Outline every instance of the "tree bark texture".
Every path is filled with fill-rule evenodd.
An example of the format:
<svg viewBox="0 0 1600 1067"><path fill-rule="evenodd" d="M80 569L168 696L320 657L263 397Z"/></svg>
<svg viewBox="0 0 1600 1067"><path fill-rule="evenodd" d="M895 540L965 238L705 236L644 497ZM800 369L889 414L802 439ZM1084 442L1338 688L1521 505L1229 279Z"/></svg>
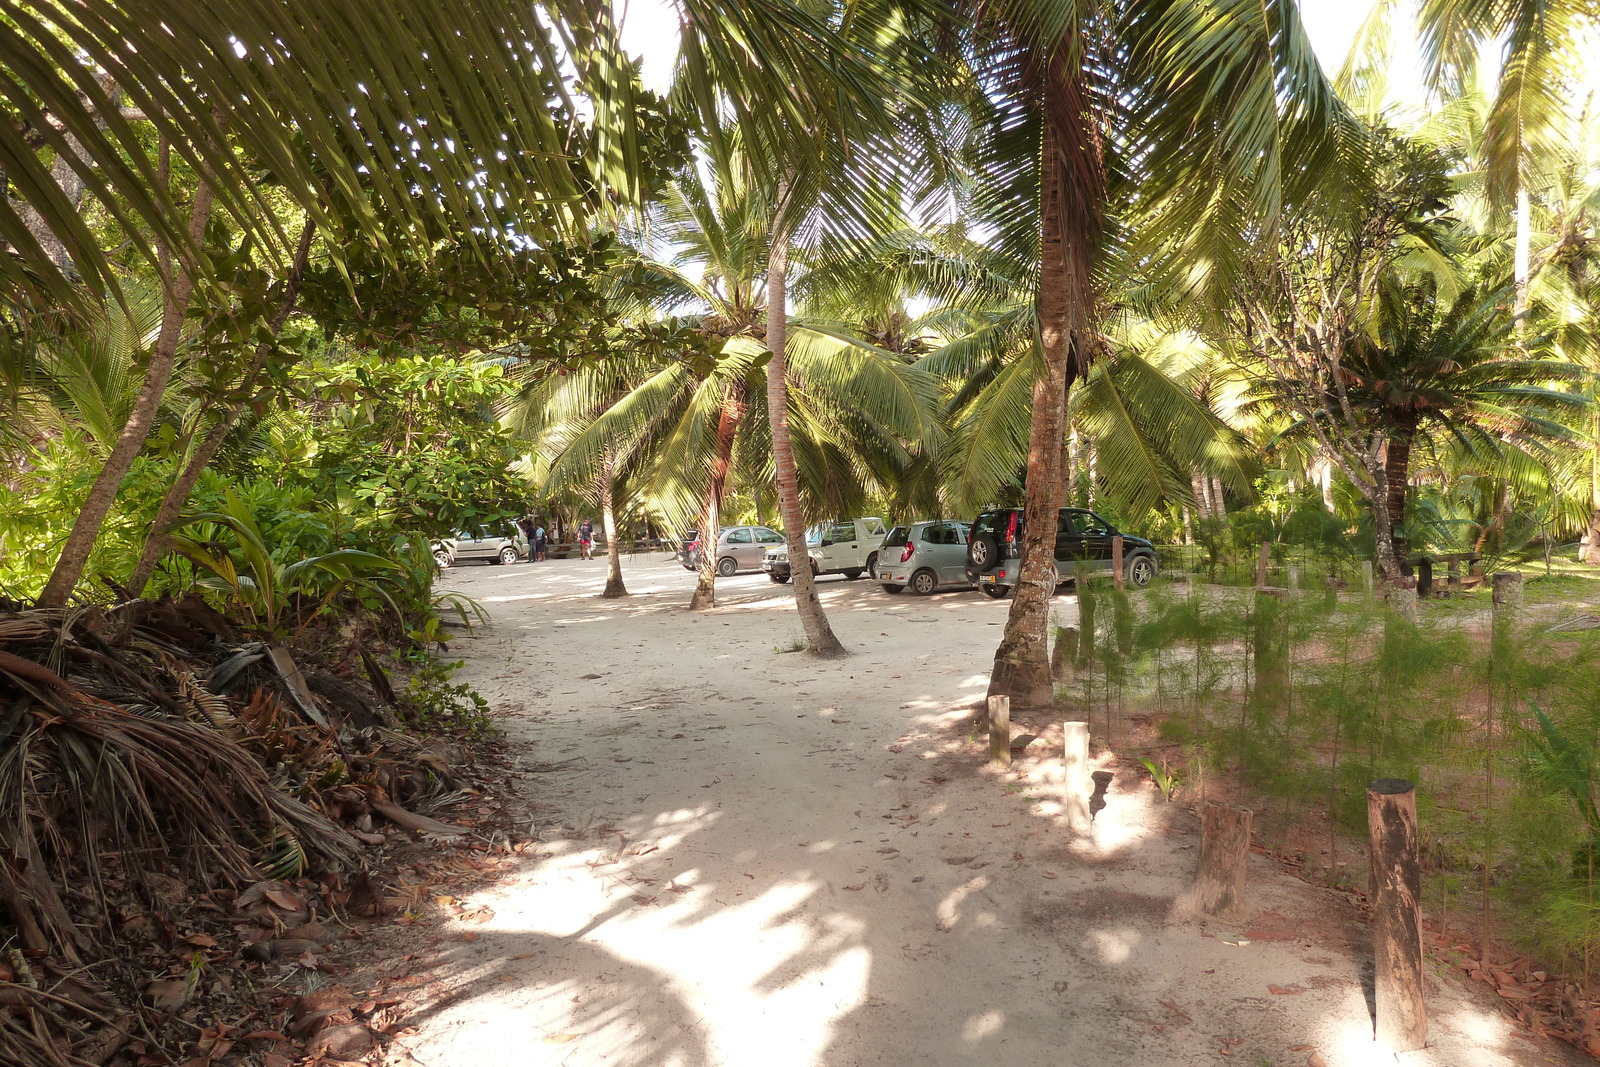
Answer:
<svg viewBox="0 0 1600 1067"><path fill-rule="evenodd" d="M1252 815L1249 809L1235 808L1212 802L1205 805L1202 815L1202 843L1194 889L1195 903L1205 914L1216 916L1235 912L1244 905Z"/></svg>
<svg viewBox="0 0 1600 1067"><path fill-rule="evenodd" d="M198 265L181 259L174 267L169 249L161 255L166 274L161 325L146 368L145 377L125 423L81 507L37 604L42 607L62 607L67 603L83 573L101 529L126 478L154 426L159 408L172 374L187 309L194 288ZM204 176L196 188L188 225L188 234L193 248L200 248L215 196Z"/></svg>
<svg viewBox="0 0 1600 1067"><path fill-rule="evenodd" d="M1047 70L1040 175L1041 251L1038 302L1042 370L1033 390L1021 567L1002 640L995 654L988 695L1009 695L1015 707L1045 707L1053 703L1048 644L1048 609L1057 581L1055 547L1068 393L1072 381L1087 369L1096 345L1095 267L1103 219L1105 184L1101 137L1095 124L1083 69L1066 64L1064 48Z"/></svg>
<svg viewBox="0 0 1600 1067"><path fill-rule="evenodd" d="M242 399L229 405L193 452L175 481L164 494L127 587L132 596L141 596L168 546L167 532L179 517L201 475L237 422L246 403ZM303 280L315 231L315 222L308 218L302 229L278 305L268 325L274 342L292 311ZM274 343L265 341L257 345L251 361L242 372L237 388L242 393L248 391L271 357Z"/></svg>
<svg viewBox="0 0 1600 1067"><path fill-rule="evenodd" d="M1402 574L1405 570L1404 563L1409 554L1405 523L1405 512L1412 438L1407 434L1390 438L1385 449L1384 467L1386 482L1386 506L1397 559L1402 565Z"/></svg>
<svg viewBox="0 0 1600 1067"><path fill-rule="evenodd" d="M1426 1043L1427 1031L1420 921L1421 881L1414 788L1408 780L1381 779L1368 786L1369 837L1372 870L1375 989L1375 1037L1378 1043L1397 1053L1419 1049Z"/></svg>
<svg viewBox="0 0 1600 1067"><path fill-rule="evenodd" d="M805 535L806 524L800 503L797 472L789 433L786 347L787 335L786 306L787 228L778 221L781 209L775 214L767 274L767 321L766 342L770 355L767 371L767 397L779 511L783 522L795 600L809 651L823 658L837 658L847 654L824 614L811 570Z"/></svg>
<svg viewBox="0 0 1600 1067"><path fill-rule="evenodd" d="M600 489L602 525L607 541L607 580L602 593L602 598L621 598L629 595L624 583L620 559L620 548L615 509L615 495L616 461L608 446L603 459Z"/></svg>
<svg viewBox="0 0 1600 1067"><path fill-rule="evenodd" d="M748 411L749 405L743 381L729 384L719 411L715 453L712 464L706 502L701 527L701 553L698 565L696 586L689 606L691 610L704 610L715 606L716 550L720 527L720 505L724 495L737 433Z"/></svg>

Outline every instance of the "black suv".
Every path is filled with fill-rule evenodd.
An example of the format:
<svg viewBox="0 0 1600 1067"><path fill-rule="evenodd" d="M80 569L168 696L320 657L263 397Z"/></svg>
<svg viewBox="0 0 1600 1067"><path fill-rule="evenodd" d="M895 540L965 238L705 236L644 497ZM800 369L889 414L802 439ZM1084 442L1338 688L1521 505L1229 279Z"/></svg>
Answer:
<svg viewBox="0 0 1600 1067"><path fill-rule="evenodd" d="M1020 576L1020 559L1023 536L1023 508L1003 508L982 512L972 524L967 554L967 577L992 598L1008 596ZM1059 582L1071 581L1081 568L1091 577L1110 576L1113 563L1113 537L1120 533L1113 525L1090 510L1062 506L1058 516L1055 555ZM1159 571L1154 545L1143 538L1122 534L1125 581L1135 587L1147 586Z"/></svg>

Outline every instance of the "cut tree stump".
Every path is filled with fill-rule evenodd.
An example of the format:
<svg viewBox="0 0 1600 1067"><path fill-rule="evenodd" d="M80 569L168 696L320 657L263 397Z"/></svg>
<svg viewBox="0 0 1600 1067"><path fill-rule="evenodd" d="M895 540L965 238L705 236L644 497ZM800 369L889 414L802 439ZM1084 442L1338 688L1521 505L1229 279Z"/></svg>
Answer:
<svg viewBox="0 0 1600 1067"><path fill-rule="evenodd" d="M1244 905L1246 872L1249 852L1252 811L1209 802L1202 811L1202 845L1194 887L1194 901L1205 914L1216 916L1234 912Z"/></svg>
<svg viewBox="0 0 1600 1067"><path fill-rule="evenodd" d="M990 765L1001 768L1010 768L1011 761L1010 697L1005 695L989 696L987 702L990 742Z"/></svg>
<svg viewBox="0 0 1600 1067"><path fill-rule="evenodd" d="M1411 782L1399 779L1382 779L1372 782L1367 789L1373 899L1375 1041L1396 1053L1423 1048L1427 1034L1420 918L1421 883L1416 818L1415 791Z"/></svg>

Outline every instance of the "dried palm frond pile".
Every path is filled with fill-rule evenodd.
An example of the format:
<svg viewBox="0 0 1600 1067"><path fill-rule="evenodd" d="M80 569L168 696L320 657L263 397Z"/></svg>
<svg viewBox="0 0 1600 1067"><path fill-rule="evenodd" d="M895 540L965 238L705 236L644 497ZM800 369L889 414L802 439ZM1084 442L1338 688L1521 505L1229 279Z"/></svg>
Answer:
<svg viewBox="0 0 1600 1067"><path fill-rule="evenodd" d="M196 599L57 610L0 610L0 1062L44 1065L163 1062L158 1039L141 1047L134 1014L109 1008L102 988L82 976L146 933L170 955L174 947L192 957L188 972L140 986L146 1015L190 1000L215 938L196 925L186 935L172 917L179 903L209 910L256 942L246 960L316 940L278 935L329 910L359 908L361 894L383 906L359 860L363 847L386 840L372 831L374 814L407 829L455 834L463 831L402 807L452 790L449 755L395 730L394 713L362 683L333 673L302 673L287 650L245 640L227 621ZM370 676L392 694L372 658L362 655ZM214 1062L227 1042L217 1036L202 1062Z"/></svg>

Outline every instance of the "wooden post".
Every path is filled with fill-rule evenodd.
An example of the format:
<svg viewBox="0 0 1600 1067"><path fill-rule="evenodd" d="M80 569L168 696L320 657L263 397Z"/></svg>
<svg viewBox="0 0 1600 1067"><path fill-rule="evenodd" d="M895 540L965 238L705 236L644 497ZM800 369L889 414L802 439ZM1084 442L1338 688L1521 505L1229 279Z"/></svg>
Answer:
<svg viewBox="0 0 1600 1067"><path fill-rule="evenodd" d="M1270 555L1270 541L1261 541L1255 585L1260 588L1267 584L1268 567Z"/></svg>
<svg viewBox="0 0 1600 1067"><path fill-rule="evenodd" d="M1369 594L1373 591L1373 565L1371 560L1362 560L1361 565L1362 581L1364 591Z"/></svg>
<svg viewBox="0 0 1600 1067"><path fill-rule="evenodd" d="M1393 1053L1423 1048L1427 1037L1422 948L1420 934L1420 905L1421 885L1414 786L1408 780L1383 779L1372 782L1367 789L1372 876L1375 977L1375 1039Z"/></svg>
<svg viewBox="0 0 1600 1067"><path fill-rule="evenodd" d="M1051 651L1051 668L1052 678L1058 682L1068 682L1072 681L1073 667L1079 640L1079 632L1077 627L1067 627L1057 630L1056 639Z"/></svg>
<svg viewBox="0 0 1600 1067"><path fill-rule="evenodd" d="M1286 706L1288 699L1288 629L1281 602L1287 594L1287 589L1271 587L1257 587L1253 616L1253 654L1256 684L1252 703L1257 710L1277 710Z"/></svg>
<svg viewBox="0 0 1600 1067"><path fill-rule="evenodd" d="M990 765L1001 768L1009 768L1011 763L1010 699L1007 695L988 696L988 711L990 742Z"/></svg>
<svg viewBox="0 0 1600 1067"><path fill-rule="evenodd" d="M1492 577L1492 603L1497 615L1503 610L1513 614L1521 604L1523 575L1519 572L1496 572Z"/></svg>
<svg viewBox="0 0 1600 1067"><path fill-rule="evenodd" d="M1120 534L1115 534L1112 539L1112 562L1115 585L1116 590L1122 590L1124 586L1124 537Z"/></svg>
<svg viewBox="0 0 1600 1067"><path fill-rule="evenodd" d="M1433 571L1433 560L1428 557L1424 557L1419 560L1417 571L1417 596L1419 600L1425 600L1432 596L1434 582Z"/></svg>
<svg viewBox="0 0 1600 1067"><path fill-rule="evenodd" d="M1447 568L1447 590L1449 594L1454 595L1460 591L1460 559L1453 555L1448 559Z"/></svg>
<svg viewBox="0 0 1600 1067"><path fill-rule="evenodd" d="M1297 590L1300 585L1300 573L1298 565L1290 565L1287 569L1287 587L1291 590Z"/></svg>
<svg viewBox="0 0 1600 1067"><path fill-rule="evenodd" d="M1213 802L1205 804L1202 814L1202 844L1194 887L1194 901L1205 914L1216 916L1235 911L1243 905L1252 816L1251 809L1235 808Z"/></svg>
<svg viewBox="0 0 1600 1067"><path fill-rule="evenodd" d="M1083 721L1069 721L1064 723L1064 763L1063 808L1067 816L1069 827L1075 833L1087 833L1091 825L1089 802L1092 786L1088 763L1089 724Z"/></svg>

